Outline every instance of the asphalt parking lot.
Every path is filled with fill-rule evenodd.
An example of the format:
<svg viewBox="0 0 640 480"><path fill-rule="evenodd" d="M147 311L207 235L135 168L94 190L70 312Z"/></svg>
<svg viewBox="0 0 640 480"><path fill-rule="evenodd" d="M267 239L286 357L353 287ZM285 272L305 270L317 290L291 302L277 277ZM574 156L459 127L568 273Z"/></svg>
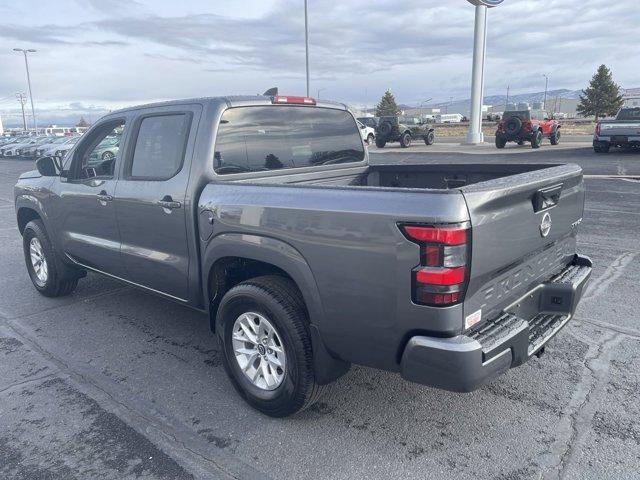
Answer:
<svg viewBox="0 0 640 480"><path fill-rule="evenodd" d="M33 162L0 159L0 430L0 478L308 478L352 479L357 478L486 478L503 479L542 478L592 479L640 477L640 307L637 302L640 279L640 153L617 152L596 156L588 146L574 141L555 148L510 147L500 152L488 147L475 148L448 146L372 149L372 162L524 161L580 163L586 174L587 200L578 248L595 262L593 278L575 317L547 347L545 355L513 370L485 388L470 394L455 394L408 383L397 375L356 366L336 383L329 396L310 410L284 421L267 418L252 410L236 395L221 366L219 350L203 316L162 299L89 273L72 296L51 300L35 293L26 271L13 208L12 187L21 172L33 168Z"/></svg>

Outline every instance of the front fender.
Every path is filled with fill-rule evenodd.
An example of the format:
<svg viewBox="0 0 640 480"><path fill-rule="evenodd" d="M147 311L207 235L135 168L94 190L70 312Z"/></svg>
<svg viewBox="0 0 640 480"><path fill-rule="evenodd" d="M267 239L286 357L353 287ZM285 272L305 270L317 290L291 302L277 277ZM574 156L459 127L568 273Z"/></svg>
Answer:
<svg viewBox="0 0 640 480"><path fill-rule="evenodd" d="M50 217L48 215L43 203L38 197L36 191L32 192L27 191L23 188L21 193L18 194L15 200L15 210L17 218L19 218L21 209L27 209L35 211L42 220L48 232L49 230Z"/></svg>

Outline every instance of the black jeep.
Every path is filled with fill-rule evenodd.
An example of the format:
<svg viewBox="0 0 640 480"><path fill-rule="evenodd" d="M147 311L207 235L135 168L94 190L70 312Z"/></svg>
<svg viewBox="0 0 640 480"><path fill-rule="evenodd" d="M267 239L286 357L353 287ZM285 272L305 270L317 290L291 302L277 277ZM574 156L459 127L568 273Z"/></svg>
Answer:
<svg viewBox="0 0 640 480"><path fill-rule="evenodd" d="M407 118L402 118L395 116L384 116L379 119L377 127L375 129L375 143L378 148L383 148L389 142L399 142L402 148L406 148L410 146L412 139L417 138L422 139L426 145L433 145L435 138L435 133L434 128L418 118L413 117Z"/></svg>

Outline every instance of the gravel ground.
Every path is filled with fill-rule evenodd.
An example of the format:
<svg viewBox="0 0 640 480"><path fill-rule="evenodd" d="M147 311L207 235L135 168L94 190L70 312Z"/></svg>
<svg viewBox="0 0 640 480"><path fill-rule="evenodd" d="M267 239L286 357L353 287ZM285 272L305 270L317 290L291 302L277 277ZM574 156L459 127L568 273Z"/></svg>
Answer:
<svg viewBox="0 0 640 480"><path fill-rule="evenodd" d="M640 181L606 175L640 176L640 154L617 152L597 157L588 147L577 144L570 148L510 149L502 153L486 148L470 150L456 146L396 153L390 148L372 155L372 162L504 161L577 162L587 172L587 203L578 247L595 261L593 278L576 316L548 346L545 355L513 370L485 388L470 394L453 394L405 382L397 375L356 366L336 383L329 396L311 410L289 419L273 420L254 412L238 397L224 374L217 346L202 315L91 273L70 297L50 300L37 294L28 280L14 216L12 188L19 173L32 168L32 162L0 159L0 351L0 478L153 478L278 478L282 479L425 478L563 478L574 479L640 478L640 369L640 309L637 302L640 277Z"/></svg>

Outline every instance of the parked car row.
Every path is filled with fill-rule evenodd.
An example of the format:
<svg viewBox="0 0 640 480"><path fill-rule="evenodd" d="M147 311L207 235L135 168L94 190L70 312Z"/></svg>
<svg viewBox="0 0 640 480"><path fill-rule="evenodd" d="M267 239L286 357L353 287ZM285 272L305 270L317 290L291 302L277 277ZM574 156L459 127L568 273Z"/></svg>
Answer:
<svg viewBox="0 0 640 480"><path fill-rule="evenodd" d="M69 136L39 135L37 136L29 135L25 135L14 137L7 137L0 139L0 156L5 157L37 158L44 156L64 156L67 150L71 148L80 136L79 135Z"/></svg>

